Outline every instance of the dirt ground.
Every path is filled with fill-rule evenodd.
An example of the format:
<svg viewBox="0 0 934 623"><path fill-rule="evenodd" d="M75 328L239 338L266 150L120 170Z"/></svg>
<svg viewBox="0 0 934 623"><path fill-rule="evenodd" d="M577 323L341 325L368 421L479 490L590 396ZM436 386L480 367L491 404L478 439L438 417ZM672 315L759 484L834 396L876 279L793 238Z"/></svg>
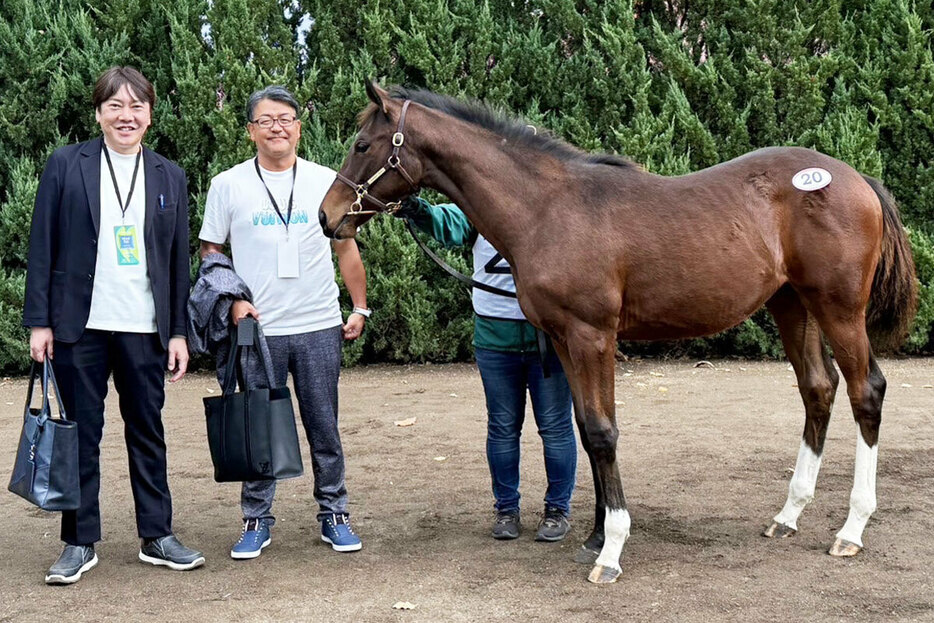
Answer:
<svg viewBox="0 0 934 623"><path fill-rule="evenodd" d="M714 367L694 367L694 362L637 361L620 364L616 376L620 435L619 455L633 526L623 554L623 573L617 585L597 586L585 582L589 568L572 560L593 521L593 490L589 466L581 450L570 537L558 545L533 542L544 490L541 444L529 414L522 443L523 534L514 542L491 540L492 500L484 451L485 411L479 377L473 365L358 368L342 373L341 413L352 517L365 546L361 552L340 555L319 541L309 475L279 485L272 545L255 561L234 562L227 551L239 534L238 484L215 484L206 444L201 397L218 388L209 375L191 375L168 389L165 418L176 532L184 542L203 550L208 560L203 568L182 574L139 563L125 453L114 393L108 399L109 424L104 435L102 501L104 540L97 546L101 563L73 587L46 587L42 575L60 551L57 515L40 512L10 493L0 495L0 622L13 621L661 621L934 621L934 359L881 361L889 382L879 455L878 508L864 535L866 550L855 559L835 560L824 553L846 517L856 432L842 386L829 433L816 499L803 515L795 538L768 541L759 534L783 503L803 424L803 412L788 363L714 361ZM0 381L0 466L12 466L25 391L23 378ZM416 424L401 428L393 422L415 416ZM415 604L414 610L394 610L397 601Z"/></svg>

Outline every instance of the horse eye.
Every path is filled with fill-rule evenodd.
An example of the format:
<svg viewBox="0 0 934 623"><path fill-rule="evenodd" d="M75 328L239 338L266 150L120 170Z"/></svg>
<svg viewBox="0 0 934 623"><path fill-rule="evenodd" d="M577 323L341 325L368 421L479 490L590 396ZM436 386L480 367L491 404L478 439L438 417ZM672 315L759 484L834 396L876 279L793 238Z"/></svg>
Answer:
<svg viewBox="0 0 934 623"><path fill-rule="evenodd" d="M357 153L364 153L369 149L369 144L361 141L355 144L354 148Z"/></svg>

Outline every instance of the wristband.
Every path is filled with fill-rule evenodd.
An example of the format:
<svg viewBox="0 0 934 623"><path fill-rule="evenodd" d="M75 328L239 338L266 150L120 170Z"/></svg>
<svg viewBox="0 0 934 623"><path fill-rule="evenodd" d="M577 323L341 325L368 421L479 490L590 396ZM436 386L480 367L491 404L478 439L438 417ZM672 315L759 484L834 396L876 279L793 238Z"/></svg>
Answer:
<svg viewBox="0 0 934 623"><path fill-rule="evenodd" d="M352 313L360 314L366 318L369 318L372 314L372 310L370 309L358 307L353 307Z"/></svg>

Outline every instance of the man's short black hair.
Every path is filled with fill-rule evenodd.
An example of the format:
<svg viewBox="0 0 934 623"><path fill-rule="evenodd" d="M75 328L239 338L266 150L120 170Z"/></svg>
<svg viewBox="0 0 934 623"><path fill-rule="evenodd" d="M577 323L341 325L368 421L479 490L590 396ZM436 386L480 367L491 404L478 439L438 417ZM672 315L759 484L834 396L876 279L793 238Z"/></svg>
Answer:
<svg viewBox="0 0 934 623"><path fill-rule="evenodd" d="M96 82L92 95L92 102L95 109L100 109L101 104L113 97L125 84L140 101L149 103L151 108L155 107L156 97L154 87L137 69L129 66L114 66L103 72Z"/></svg>
<svg viewBox="0 0 934 623"><path fill-rule="evenodd" d="M300 114L299 104L293 95L285 87L278 85L272 85L254 92L249 98L246 109L246 116L247 122L254 122L253 114L257 105L260 101L265 99L284 103L292 107L295 111L296 117Z"/></svg>

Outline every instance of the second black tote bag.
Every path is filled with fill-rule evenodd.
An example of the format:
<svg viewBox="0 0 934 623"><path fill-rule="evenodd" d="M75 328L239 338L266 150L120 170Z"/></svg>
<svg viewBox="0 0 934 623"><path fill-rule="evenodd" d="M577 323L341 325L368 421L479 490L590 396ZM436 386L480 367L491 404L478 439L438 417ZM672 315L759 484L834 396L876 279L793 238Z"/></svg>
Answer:
<svg viewBox="0 0 934 623"><path fill-rule="evenodd" d="M42 364L33 361L26 401L23 426L12 474L8 489L46 511L76 510L80 505L78 438L77 423L67 419L51 363L47 354ZM31 407L35 381L41 364L42 404L37 408ZM54 391L59 410L59 418L53 418L49 397L50 384Z"/></svg>
<svg viewBox="0 0 934 623"><path fill-rule="evenodd" d="M270 364L262 354L261 344L262 336L258 324L250 317L241 320L237 331L233 333L231 346L223 383L223 395L204 397L208 441L217 482L245 481L292 478L302 475L303 468L290 390L286 387L246 389L247 384L241 381L241 391L235 391L236 371L242 346L253 348L260 360L268 378L272 378Z"/></svg>

